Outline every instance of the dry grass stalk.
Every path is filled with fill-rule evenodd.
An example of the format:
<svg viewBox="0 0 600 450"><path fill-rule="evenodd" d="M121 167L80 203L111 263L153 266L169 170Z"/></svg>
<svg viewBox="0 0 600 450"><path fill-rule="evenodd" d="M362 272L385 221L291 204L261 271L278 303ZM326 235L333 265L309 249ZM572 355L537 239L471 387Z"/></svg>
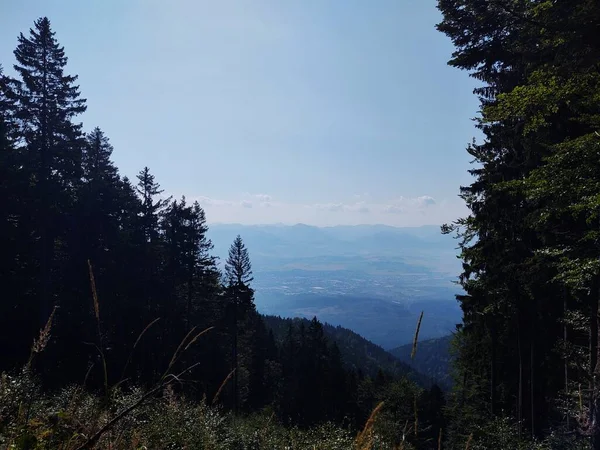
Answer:
<svg viewBox="0 0 600 450"><path fill-rule="evenodd" d="M227 376L223 381L220 386L213 399L211 404L213 405L217 402L220 395L222 391L228 382L232 377L236 369L234 368Z"/></svg>
<svg viewBox="0 0 600 450"><path fill-rule="evenodd" d="M104 434L111 431L115 425L149 398L159 391L166 388L174 381L181 382L181 377L195 368L201 363L194 364L188 367L177 375L169 373L172 366L176 363L182 352L188 349L190 345L196 341L202 335L215 327L210 327L194 336L184 348L184 346L196 328L193 328L184 338L179 345L171 360L166 372L161 377L157 385L143 395L133 404L119 412L104 424L99 430L86 440L84 444L80 445L76 450L90 450L94 448ZM159 319L157 319L146 327L136 342L136 344L147 329ZM105 374L106 372L106 364L105 366Z"/></svg>
<svg viewBox="0 0 600 450"><path fill-rule="evenodd" d="M385 402L380 402L373 410L370 415L362 431L358 435L355 441L356 447L357 450L371 450L373 446L373 430L375 422L376 417L382 408Z"/></svg>
<svg viewBox="0 0 600 450"><path fill-rule="evenodd" d="M165 372L161 378L164 378L175 364L183 352L187 350L197 339L215 327L210 327L200 332L188 341L195 331L197 327L193 327L187 334L181 342L173 355L169 364Z"/></svg>
<svg viewBox="0 0 600 450"><path fill-rule="evenodd" d="M417 397L415 393L414 400L414 432L415 438L418 437L418 427L419 423L418 418L417 401Z"/></svg>
<svg viewBox="0 0 600 450"><path fill-rule="evenodd" d="M181 376L198 366L201 363L197 363L187 368L177 375L169 375L163 378L159 384L143 395L135 402L131 405L118 413L103 426L83 444L76 449L79 450L88 450L93 449L103 435L110 430L123 418L142 404L146 400L157 392L161 390L174 381L179 380Z"/></svg>
<svg viewBox="0 0 600 450"><path fill-rule="evenodd" d="M442 448L442 428L440 428L438 438L438 450L441 450Z"/></svg>
<svg viewBox="0 0 600 450"><path fill-rule="evenodd" d="M128 367L131 361L131 359L136 348L141 339L146 332L156 323L160 320L160 318L156 318L146 326L143 330L138 336L135 342L129 355L125 365L124 366L121 377L121 382L124 380L125 374Z"/></svg>
<svg viewBox="0 0 600 450"><path fill-rule="evenodd" d="M90 285L92 293L93 303L95 316L96 320L98 337L98 345L94 344L100 354L103 367L103 371L105 392L106 398L108 398L108 373L107 364L103 349L102 335L100 322L99 303L96 285L92 265L90 260L87 260L88 267L90 280Z"/></svg>
<svg viewBox="0 0 600 450"><path fill-rule="evenodd" d="M413 340L413 344L411 354L411 359L414 359L417 349L418 338L420 330L421 323L423 318L424 312L422 311L418 320L416 329Z"/></svg>
<svg viewBox="0 0 600 450"><path fill-rule="evenodd" d="M25 366L25 370L29 370L33 361L35 354L41 353L46 347L50 339L51 335L51 331L53 319L57 307L55 306L52 311L44 327L40 331L39 337L35 339L32 345L30 356Z"/></svg>
<svg viewBox="0 0 600 450"><path fill-rule="evenodd" d="M469 450L470 446L471 443L473 438L473 434L470 434L466 443L466 445L465 450Z"/></svg>
<svg viewBox="0 0 600 450"><path fill-rule="evenodd" d="M197 341L197 339L214 328L214 326L212 327L206 328L206 329L200 332L190 340L190 341L183 350L185 351L193 344Z"/></svg>
<svg viewBox="0 0 600 450"><path fill-rule="evenodd" d="M87 260L88 268L89 272L90 282L92 292L94 308L95 317L98 322L100 321L99 308L99 304L97 292L93 270L92 265L90 260Z"/></svg>

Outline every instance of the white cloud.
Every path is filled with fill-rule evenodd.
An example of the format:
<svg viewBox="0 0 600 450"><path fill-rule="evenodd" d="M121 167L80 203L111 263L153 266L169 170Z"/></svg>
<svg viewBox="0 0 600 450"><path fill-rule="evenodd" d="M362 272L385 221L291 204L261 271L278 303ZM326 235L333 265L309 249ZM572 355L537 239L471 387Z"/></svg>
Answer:
<svg viewBox="0 0 600 450"><path fill-rule="evenodd" d="M433 206L437 204L436 200L432 197L427 195L422 195L424 196L414 197L415 198L401 196L397 198L384 208L384 211L388 213L402 213L406 212L410 210L419 210Z"/></svg>
<svg viewBox="0 0 600 450"><path fill-rule="evenodd" d="M240 202L240 205L245 208L251 208L253 207L253 203L249 201L244 200Z"/></svg>
<svg viewBox="0 0 600 450"><path fill-rule="evenodd" d="M423 206L426 207L431 205L435 205L436 203L435 199L433 197L425 195L426 196L421 196L416 199L418 204Z"/></svg>
<svg viewBox="0 0 600 450"><path fill-rule="evenodd" d="M190 199L193 201L198 201L199 204L203 206L234 206L235 202L224 200L215 199L203 196L197 196Z"/></svg>

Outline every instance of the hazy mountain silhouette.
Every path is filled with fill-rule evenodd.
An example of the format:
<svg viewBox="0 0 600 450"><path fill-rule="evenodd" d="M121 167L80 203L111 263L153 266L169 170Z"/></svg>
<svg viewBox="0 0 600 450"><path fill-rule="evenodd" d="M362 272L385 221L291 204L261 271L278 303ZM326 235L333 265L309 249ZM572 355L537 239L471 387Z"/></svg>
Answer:
<svg viewBox="0 0 600 450"><path fill-rule="evenodd" d="M455 240L441 234L437 226L398 228L382 225L318 227L301 224L289 226L275 225L212 224L208 233L215 246L214 253L224 259L230 243L238 233L242 236L250 252L254 270L257 308L263 313L291 317L311 317L315 315L324 321L352 329L384 348L392 348L410 342L418 314L424 309L425 317L421 331L423 339L447 335L460 320L460 311L453 296L461 290L451 282L460 269Z"/></svg>

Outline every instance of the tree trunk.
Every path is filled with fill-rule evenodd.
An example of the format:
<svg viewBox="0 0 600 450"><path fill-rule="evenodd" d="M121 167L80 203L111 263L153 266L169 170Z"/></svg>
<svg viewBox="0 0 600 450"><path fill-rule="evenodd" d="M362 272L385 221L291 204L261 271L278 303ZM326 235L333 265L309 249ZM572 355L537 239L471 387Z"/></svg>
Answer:
<svg viewBox="0 0 600 450"><path fill-rule="evenodd" d="M531 424L531 434L532 438L535 438L535 396L534 392L535 388L535 382L534 359L534 335L532 332L532 338L530 342L530 402Z"/></svg>
<svg viewBox="0 0 600 450"><path fill-rule="evenodd" d="M522 418L523 420L522 411L523 389L523 370L522 351L521 334L520 319L517 319L517 329L518 351L519 368L518 383L518 403L517 408L518 430L518 437L519 441L521 440L522 430Z"/></svg>
<svg viewBox="0 0 600 450"><path fill-rule="evenodd" d="M233 311L233 377L233 405L234 417L237 413L238 403L238 376L237 372L238 366L238 327L237 318L238 296L237 291L234 298Z"/></svg>
<svg viewBox="0 0 600 450"><path fill-rule="evenodd" d="M563 317L564 321L563 330L563 338L566 346L568 336L567 323L567 307L568 309L566 289L564 294L563 309ZM564 376L565 394L565 398L568 398L569 393L568 380L568 359L565 353L564 362ZM570 418L568 412L566 415L566 424L568 430L570 427Z"/></svg>
<svg viewBox="0 0 600 450"><path fill-rule="evenodd" d="M50 308L50 288L51 279L50 275L51 265L53 240L50 235L49 230L50 221L49 192L49 180L51 172L51 160L49 140L47 99L47 72L43 72L43 77L42 96L43 94L40 125L41 129L41 141L39 149L40 153L40 169L41 175L39 179L40 197L41 205L40 209L41 229L40 237L41 251L41 262L40 266L41 272L40 308L40 328L42 328L48 319ZM42 50L42 56L44 67L47 65L47 50L45 45Z"/></svg>
<svg viewBox="0 0 600 450"><path fill-rule="evenodd" d="M598 422L600 410L600 393L598 387L598 378L600 375L600 349L598 345L600 328L599 324L600 318L600 304L599 300L600 294L600 274L592 294L592 302L590 314L590 369L591 373L590 390L589 422L590 426L591 444L592 450L600 450L600 423Z"/></svg>
<svg viewBox="0 0 600 450"><path fill-rule="evenodd" d="M186 324L187 329L186 332L191 329L192 310L193 288L193 266L188 268L187 294L187 305L186 309L187 309L186 313L187 317Z"/></svg>
<svg viewBox="0 0 600 450"><path fill-rule="evenodd" d="M491 362L490 369L491 373L490 380L490 410L492 417L495 413L495 406L496 400L495 396L496 386L496 354L497 338L496 327L494 319L492 317L491 328L491 341L492 346L491 351Z"/></svg>

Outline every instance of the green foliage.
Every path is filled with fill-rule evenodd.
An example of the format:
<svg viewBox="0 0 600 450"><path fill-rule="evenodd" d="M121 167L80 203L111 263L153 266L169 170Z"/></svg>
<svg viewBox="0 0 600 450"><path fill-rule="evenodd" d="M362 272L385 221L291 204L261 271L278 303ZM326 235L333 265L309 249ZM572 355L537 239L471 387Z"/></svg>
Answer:
<svg viewBox="0 0 600 450"><path fill-rule="evenodd" d="M551 432L543 441L534 440L519 437L517 424L507 418L497 418L487 423L483 426L475 429L471 443L469 448L475 450L485 450L489 449L508 450L551 450L555 449L576 450L583 450L589 448L589 444L588 439L562 433ZM457 448L463 448L459 443Z"/></svg>
<svg viewBox="0 0 600 450"><path fill-rule="evenodd" d="M285 428L274 419L272 414L258 413L251 416L234 418L218 408L210 407L204 402L189 402L168 388L160 396L145 403L118 422L116 426L103 435L95 448L132 449L152 448L163 449L190 448L212 450L253 450L285 448L298 449L346 450L353 447L354 435L348 431L329 423L317 426L309 430L302 430L295 427ZM115 412L134 404L144 393L139 389L113 391L108 402L77 387L68 387L51 396L40 395L34 381L24 376L4 377L0 389L0 398L3 402L0 419L0 445L16 449L74 449L79 447L93 432L104 424ZM34 402L26 399L34 392L38 392ZM23 406L27 403L27 417L23 416ZM21 405L8 414L11 405Z"/></svg>
<svg viewBox="0 0 600 450"><path fill-rule="evenodd" d="M450 402L451 436L457 443L473 432L479 445L507 448L523 447L524 437L531 434L541 441L548 436L591 436L591 448L600 448L600 388L597 379L600 279L599 215L600 176L599 157L600 93L598 29L600 5L592 1L524 1L441 0L437 3L444 17L437 28L451 38L456 48L449 64L467 70L484 85L476 89L481 101L481 114L476 123L485 136L483 142L470 145L467 150L475 158L474 183L461 189L461 196L471 211L469 216L443 228L443 232L458 232L464 268L460 281L467 294L458 297L465 315L459 333L455 386ZM493 419L506 416L513 416L515 423Z"/></svg>
<svg viewBox="0 0 600 450"><path fill-rule="evenodd" d="M424 340L418 343L418 349L414 358L411 358L412 348L412 343L390 350L390 353L409 365L421 374L432 380L435 383L447 390L451 387L452 383L451 376L451 367L453 359L450 350L450 343L453 336L446 336L441 338Z"/></svg>

